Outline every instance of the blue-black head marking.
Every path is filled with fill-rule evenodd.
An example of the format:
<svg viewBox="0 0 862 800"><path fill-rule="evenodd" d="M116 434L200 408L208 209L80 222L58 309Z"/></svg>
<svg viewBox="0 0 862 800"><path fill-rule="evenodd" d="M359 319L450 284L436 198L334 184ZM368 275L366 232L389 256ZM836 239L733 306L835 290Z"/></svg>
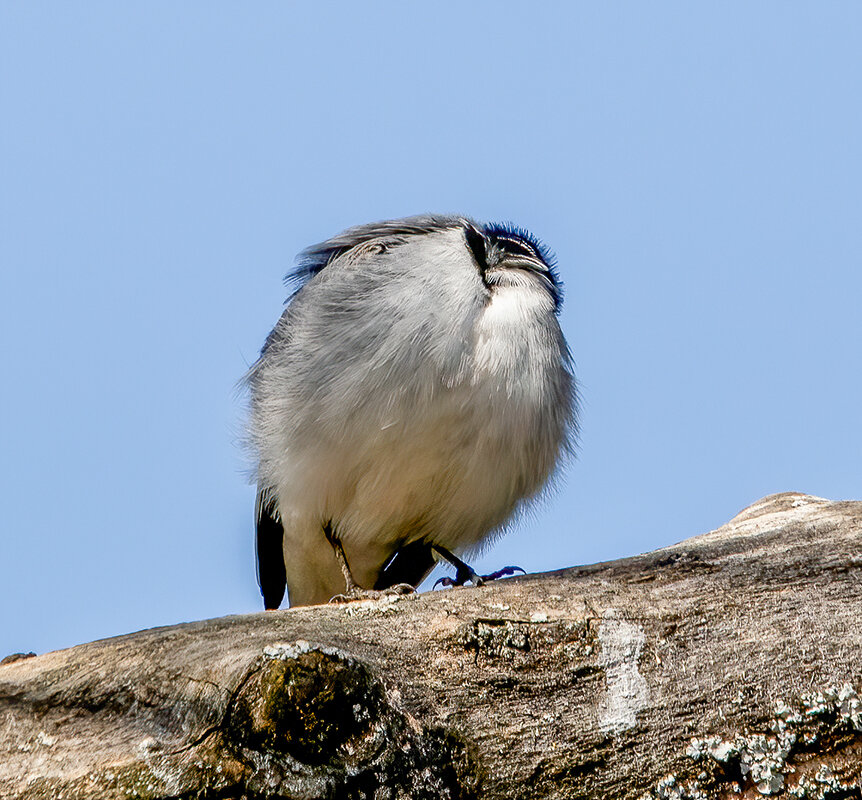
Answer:
<svg viewBox="0 0 862 800"><path fill-rule="evenodd" d="M509 223L489 223L471 231L469 225L466 232L467 242L482 271L487 270L487 244L505 253L516 257L527 258L542 265L554 301L555 313L559 312L563 297L563 286L556 268L556 260L550 248L528 230ZM477 251L484 260L480 263Z"/></svg>

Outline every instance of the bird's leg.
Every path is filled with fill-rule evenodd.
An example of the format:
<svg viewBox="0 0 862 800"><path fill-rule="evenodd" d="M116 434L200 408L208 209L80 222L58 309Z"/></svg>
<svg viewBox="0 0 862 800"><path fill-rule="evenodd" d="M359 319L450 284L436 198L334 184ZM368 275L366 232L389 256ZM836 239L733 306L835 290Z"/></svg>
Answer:
<svg viewBox="0 0 862 800"><path fill-rule="evenodd" d="M352 593L361 589L354 579L350 570L342 544L339 539L330 533L330 528L327 532L327 537L333 549L340 568L345 579L346 589L346 593Z"/></svg>
<svg viewBox="0 0 862 800"><path fill-rule="evenodd" d="M448 586L462 586L469 581L475 586L482 586L485 582L494 580L520 572L526 574L523 568L515 566L507 566L487 575L479 575L471 567L448 550L434 543L431 549L456 568L456 574L454 578L444 577L435 582L434 588L439 585Z"/></svg>
<svg viewBox="0 0 862 800"><path fill-rule="evenodd" d="M358 599L377 599L386 596L410 594L416 590L411 584L397 584L382 590L372 589L365 589L357 584L350 569L341 541L334 532L330 521L324 525L324 534L332 547L336 558L345 580L345 593L333 596L329 601L338 603Z"/></svg>

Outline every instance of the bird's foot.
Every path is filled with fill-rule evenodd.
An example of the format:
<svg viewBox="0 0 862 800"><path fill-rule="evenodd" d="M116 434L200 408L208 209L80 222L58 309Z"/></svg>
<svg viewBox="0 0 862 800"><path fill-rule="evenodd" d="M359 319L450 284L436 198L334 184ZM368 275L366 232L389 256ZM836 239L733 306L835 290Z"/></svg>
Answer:
<svg viewBox="0 0 862 800"><path fill-rule="evenodd" d="M483 575L479 575L470 568L469 572L458 569L454 578L447 576L439 579L434 583L434 588L440 585L447 587L457 587L462 586L469 582L476 586L481 586L490 581L513 575L517 573L526 574L526 570L517 566L506 566L491 573Z"/></svg>
<svg viewBox="0 0 862 800"><path fill-rule="evenodd" d="M333 596L329 602L338 604L350 602L358 600L377 600L389 597L403 596L408 594L415 593L415 587L409 584L401 583L382 589L365 589L355 585L347 589L344 593Z"/></svg>
<svg viewBox="0 0 862 800"><path fill-rule="evenodd" d="M462 586L469 582L478 587L483 585L487 582L518 573L527 574L523 568L515 566L507 566L486 575L479 575L466 563L444 548L437 545L432 545L433 550L457 569L455 577L443 577L436 581L433 588L439 585L450 587L457 587Z"/></svg>
<svg viewBox="0 0 862 800"><path fill-rule="evenodd" d="M345 580L345 592L331 597L329 603L345 603L357 600L377 600L386 597L391 597L409 594L415 592L415 588L412 584L401 583L382 589L366 589L358 585L354 579L345 555L342 543L333 530L330 522L324 526L324 534L331 544L336 558Z"/></svg>

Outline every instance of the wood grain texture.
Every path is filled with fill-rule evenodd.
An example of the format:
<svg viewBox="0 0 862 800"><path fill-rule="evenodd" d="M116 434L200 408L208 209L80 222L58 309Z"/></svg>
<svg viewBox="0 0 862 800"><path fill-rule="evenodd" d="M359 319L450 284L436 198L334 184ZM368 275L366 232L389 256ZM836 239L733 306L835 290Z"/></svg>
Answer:
<svg viewBox="0 0 862 800"><path fill-rule="evenodd" d="M862 505L788 493L769 497L748 508L720 529L649 554L619 561L505 580L482 587L432 592L412 597L236 616L150 630L0 665L0 797L7 798L472 798L587 798L862 797L862 574Z"/></svg>

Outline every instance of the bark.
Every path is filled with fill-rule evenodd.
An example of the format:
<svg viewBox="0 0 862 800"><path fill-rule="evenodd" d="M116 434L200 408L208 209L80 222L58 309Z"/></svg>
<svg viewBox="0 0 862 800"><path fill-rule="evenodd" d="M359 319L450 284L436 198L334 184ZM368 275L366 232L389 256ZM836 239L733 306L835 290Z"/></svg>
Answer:
<svg viewBox="0 0 862 800"><path fill-rule="evenodd" d="M412 597L244 615L155 629L0 665L0 797L7 798L480 798L587 798L862 797L862 595L862 502L832 502L796 493L767 497L715 531L646 555L609 563L499 581L486 587L438 591Z"/></svg>

